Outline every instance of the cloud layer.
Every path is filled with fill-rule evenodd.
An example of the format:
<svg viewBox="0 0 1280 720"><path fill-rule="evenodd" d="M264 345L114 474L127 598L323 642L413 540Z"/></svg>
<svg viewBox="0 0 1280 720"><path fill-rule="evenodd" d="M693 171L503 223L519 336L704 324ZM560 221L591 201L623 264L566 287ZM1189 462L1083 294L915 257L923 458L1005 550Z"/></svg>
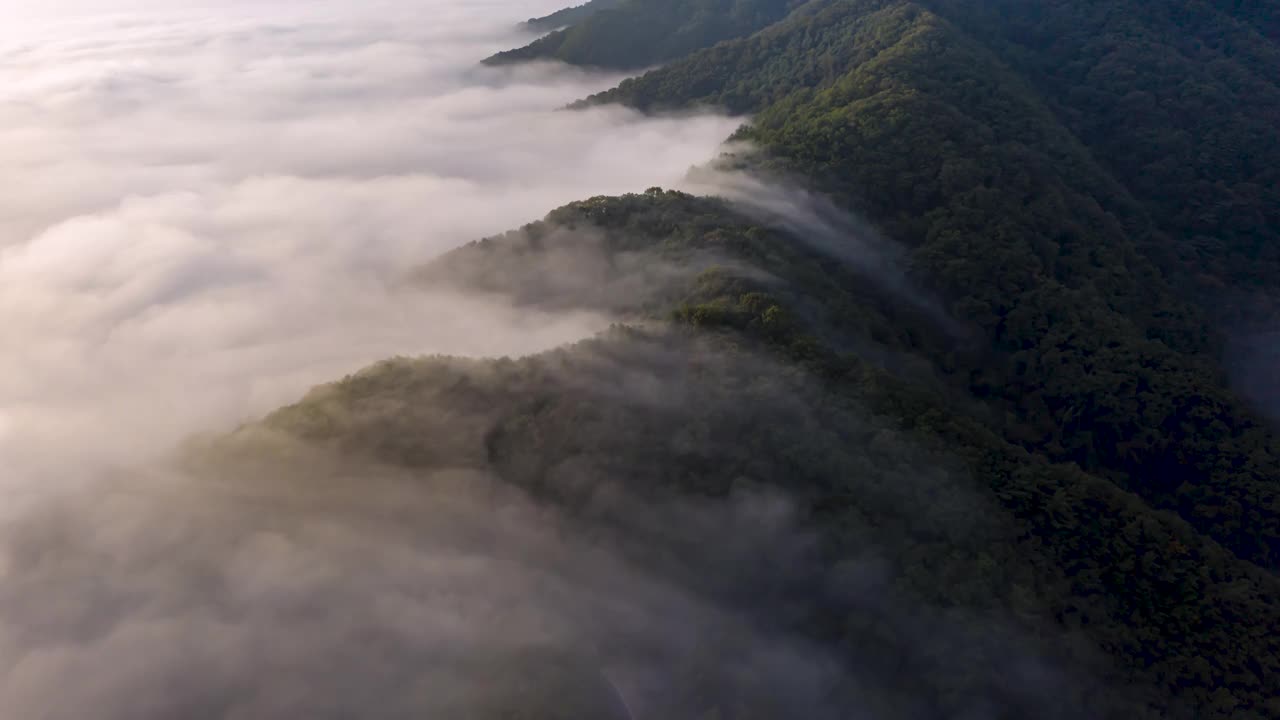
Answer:
<svg viewBox="0 0 1280 720"><path fill-rule="evenodd" d="M724 117L645 118L617 107L562 114L555 109L619 80L562 67L478 68L476 59L523 42L512 23L556 9L562 1L59 0L0 12L0 375L0 711L48 720L314 717L475 718L541 709L565 720L597 717L571 704L579 682L605 706L621 697L635 719L681 717L680 708L735 718L933 717L902 665L950 670L976 646L995 647L996 662L977 667L994 691L957 701L983 717L989 701L1028 705L1059 695L1065 680L1001 622L929 612L892 587L890 569L873 548L831 571L790 501L745 484L718 501L636 494L609 463L568 456L547 475L590 501L570 514L536 502L508 484L521 469L444 459L412 475L279 441L293 462L276 466L220 457L196 471L152 459L195 430L219 432L374 360L396 354L518 355L560 345L603 328L611 318L582 310L546 311L439 287L406 289L404 273L457 244L518 226L571 199L684 184L688 166L709 160L738 122ZM684 353L647 356L621 345L618 356L591 358L559 382L600 407L658 409L652 434L707 455L739 444L679 415L702 385ZM860 229L815 197L739 179L717 190L842 260L898 281L884 247L842 249ZM797 608L822 601L904 646L892 665L872 651L857 673L787 625ZM436 419L405 432L436 447L491 448L487 411L394 392L410 420ZM728 418L779 403L777 418L822 427L792 391L695 402ZM644 473L657 472L627 427L594 440L596 454ZM987 514L975 504L959 524L911 501L896 510L931 528L980 535ZM954 489L947 473L914 473L895 483L868 473L867 494L877 487ZM553 286L599 285L581 259L553 257L540 272L584 271ZM781 368L749 363L750 377L784 378Z"/></svg>
<svg viewBox="0 0 1280 720"><path fill-rule="evenodd" d="M401 272L461 242L517 226L569 200L677 182L691 164L706 160L737 123L725 117L647 119L617 108L563 114L554 109L619 79L551 66L498 70L476 67L476 59L519 42L512 20L555 8L556 2L391 2L157 3L123 0L65 0L41 19L31 10L6 10L0 41L0 186L0 461L47 467L51 457L65 460L69 444L86 453L128 456L162 446L193 430L235 422L296 396L307 386L395 353L509 354L535 351L583 336L607 322L597 315L520 313L491 300L395 290Z"/></svg>
<svg viewBox="0 0 1280 720"><path fill-rule="evenodd" d="M774 637L667 579L663 570L633 565L598 531L586 540L584 528L476 472L444 472L407 478L367 468L295 467L291 474L246 471L203 482L157 470L93 488L99 499L92 507L73 499L24 507L0 527L0 705L17 716L52 720L198 718L237 720L308 717L426 718L484 720L519 716L547 720L609 720L609 689L640 718L670 717L660 709L689 684L717 676L724 692L766 717L830 717L824 699L841 675L832 660L799 640ZM712 506L629 506L632 517L661 527L678 521L681 535L692 546L751 553L757 567L791 570L804 547L779 499L759 495ZM680 560L694 567L710 561L687 553Z"/></svg>

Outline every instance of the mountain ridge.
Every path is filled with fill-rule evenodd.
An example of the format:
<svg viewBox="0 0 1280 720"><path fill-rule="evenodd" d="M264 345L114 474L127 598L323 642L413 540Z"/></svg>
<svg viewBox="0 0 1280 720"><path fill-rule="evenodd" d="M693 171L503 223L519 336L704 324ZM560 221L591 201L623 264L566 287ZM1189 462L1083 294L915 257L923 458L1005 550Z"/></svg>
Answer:
<svg viewBox="0 0 1280 720"><path fill-rule="evenodd" d="M832 552L856 553L867 544L865 522L882 527L873 546L899 548L894 574L915 589L933 602L978 609L1011 602L1043 624L1068 623L1106 649L1125 685L1159 687L1170 696L1143 700L1155 718L1190 710L1237 717L1250 706L1266 717L1268 664L1277 654L1274 638L1251 630L1280 621L1276 578L1236 558L1174 516L1153 513L1138 497L1070 465L1036 462L966 410L962 399L946 400L915 377L897 378L860 352L840 353L823 344L821 319L793 311L798 299L770 293L730 266L682 277L652 290L675 304L666 309L641 297L631 305L645 316L674 321L674 333L621 329L574 347L515 361L401 360L375 366L267 418L266 427L353 454L404 467L474 467L488 470L555 503L580 504L592 496L595 481L607 477L632 487L721 496L741 471L803 498L811 524L823 529ZM781 272L790 294L822 287L811 273L848 273L835 264L827 269L798 243L789 259L756 253L785 247L774 234L718 201L656 190L640 196L592 199L555 211L540 225L463 248L442 259L441 274L463 284L488 277L498 254L515 253L507 267L525 267L535 281L542 269L524 260L531 234L546 246L581 242L578 232L605 233L627 244L605 246L614 252L642 252L646 245L682 258L685 244L713 244L727 257L753 258ZM926 446L931 467L953 467L943 499L881 494L899 481L864 483L886 459L854 461L842 473L824 459L878 445L916 456ZM919 511L925 517L968 502L968 486L1000 506L991 522L1014 524L1000 534L975 536L949 572L914 565L960 541L953 533L917 546L931 531L906 518ZM581 288L509 284L516 296L549 307L564 306ZM1225 701L1217 691L1228 680L1214 672L1195 681L1184 669L1208 653L1227 663L1239 701ZM767 420L773 406L808 414L832 403L855 414L814 424ZM1099 706L1082 696L1070 706L1130 715L1145 712L1114 687ZM654 404L624 398L634 372L680 401ZM993 557L1028 577L1000 590L1001 581L975 569ZM438 441L461 426L470 440L455 449ZM665 436L686 432L707 438L668 448ZM868 447L859 437L869 410L876 442ZM837 631L829 619L820 623L819 637L864 630ZM1075 652L1064 638L1050 643L1056 652ZM557 469L573 457L572 482ZM796 263L810 273L790 275L783 263ZM896 631L887 638L891 648L908 640ZM833 432L823 449L808 439ZM812 623L833 611L814 606ZM666 358L656 367L641 359L654 354ZM902 347L913 341L905 335L887 344ZM479 263L480 273L463 272L466 263ZM692 371L703 362L720 370Z"/></svg>
<svg viewBox="0 0 1280 720"><path fill-rule="evenodd" d="M714 106L751 117L733 139L749 146L711 160L714 173L798 182L853 219L824 239L818 226L767 216L722 187L709 198L662 190L574 202L525 227L463 246L409 273L413 282L502 296L521 306L608 311L622 324L600 337L529 358L483 361L436 358L390 360L327 386L214 444L219 453L262 431L411 470L463 466L488 471L556 506L591 513L609 479L637 492L725 499L741 482L769 484L797 499L804 522L822 538L823 578L872 549L885 554L888 582L925 617L961 617L942 646L921 640L896 618L848 601L801 593L767 608L785 631L836 649L841 661L871 680L873 711L953 718L981 698L995 716L1280 718L1280 440L1274 427L1227 381L1227 328L1252 311L1236 299L1280 296L1280 141L1274 133L1280 86L1262 70L1280 56L1269 3L995 2L982 6L950 0L816 0L809 3L624 0L615 6L570 9L568 27L486 63L555 59L588 67L656 68L576 105L620 103L649 113ZM1006 625L1033 650L1017 657L1059 668L1065 681L1019 689L1005 682ZM759 717L721 697L671 709L672 716ZM866 233L894 249L891 263L858 267ZM858 651L865 646L892 660L882 667Z"/></svg>
<svg viewBox="0 0 1280 720"><path fill-rule="evenodd" d="M627 70L650 66L673 59L718 41L747 35L780 19L800 0L622 0L608 7L588 6L588 11L578 13L569 27L554 31L521 48L500 52L483 60L486 65L503 65L534 60L559 60L583 66Z"/></svg>

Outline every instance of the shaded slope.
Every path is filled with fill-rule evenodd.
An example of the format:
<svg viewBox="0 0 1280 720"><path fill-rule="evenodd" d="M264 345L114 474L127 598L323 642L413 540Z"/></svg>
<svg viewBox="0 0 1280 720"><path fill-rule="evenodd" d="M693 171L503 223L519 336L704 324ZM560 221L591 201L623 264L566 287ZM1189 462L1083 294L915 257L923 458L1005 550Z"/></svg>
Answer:
<svg viewBox="0 0 1280 720"><path fill-rule="evenodd" d="M784 17L797 0L624 0L620 5L591 13L569 28L551 33L525 47L499 53L485 60L485 64L496 65L538 60L559 60L578 65L622 69L640 68L664 62L727 39L748 35Z"/></svg>
<svg viewBox="0 0 1280 720"><path fill-rule="evenodd" d="M667 320L673 309L701 297L729 292L785 299L797 316L788 320L804 324L834 348L915 354L918 367L929 367L920 357L943 357L955 345L950 329L899 295L887 294L877 278L828 254L810 240L783 232L779 221L745 215L726 201L652 189L641 195L585 200L555 210L543 220L507 234L472 243L447 253L414 273L416 281L505 295L520 303L555 309L602 309L631 320ZM899 357L893 364L902 369L908 362Z"/></svg>
<svg viewBox="0 0 1280 720"><path fill-rule="evenodd" d="M721 259L742 263L711 282L705 273L632 295L651 317L672 297L677 330L621 331L571 348L516 361L396 360L374 366L269 417L265 425L328 446L410 468L473 467L486 469L546 499L590 514L611 480L642 492L723 496L741 482L775 484L799 499L825 547L821 587L834 583L847 563L873 552L886 560L891 604L832 596L811 587L771 590L789 612L771 619L834 647L876 692L862 698L874 708L922 717L955 716L981 697L996 718L1056 713L1166 717L1275 717L1280 640L1266 629L1280 627L1280 585L1173 516L1158 512L1105 479L1033 458L989 429L990 418L963 402L885 373L859 354L836 352L827 341L820 317L795 308L835 306L815 285L849 282L840 267L823 266L802 250L752 257L778 239L743 219L717 202L658 192L575 204L552 214L553 221L458 251L446 260L450 275L466 278L466 265L539 268L528 259L581 236L554 232L554 227L592 228L613 239L604 254L715 248ZM1009 679L1009 657L1047 668L1051 708L1037 683ZM549 288L531 279L521 292L527 301L572 306L573 288ZM767 261L773 278L805 278L805 285L776 282L774 294L762 292L746 269ZM914 628L936 622L936 640L922 641ZM892 606L916 608L908 622ZM609 515L609 521L626 529L628 517Z"/></svg>
<svg viewBox="0 0 1280 720"><path fill-rule="evenodd" d="M664 111L706 104L755 115L739 135L761 152L722 158L721 165L802 178L867 217L905 249L905 288L945 299L947 315L979 338L962 342L934 317L835 255L721 202L660 191L574 203L519 231L463 247L420 271L418 280L495 293L544 307L604 309L646 326L529 359L480 362L438 358L387 362L322 389L267 419L267 426L310 441L408 468L480 467L559 505L590 514L611 480L642 492L727 497L741 482L773 484L798 498L826 553L817 584L772 589L744 607L831 647L875 691L860 697L875 710L928 718L976 711L1007 718L1062 710L1065 716L1280 717L1280 585L1280 444L1225 384L1217 360L1223 340L1211 327L1219 292L1277 292L1275 167L1275 19L1269 3L1004 2L849 0L807 3L776 24L767 12L750 23L713 4L633 2L492 61L556 58L584 65L641 66L693 54L590 100ZM872 548L885 558L888 592L872 602L824 591ZM748 711L695 702L672 710L751 718ZM1051 668L1047 693L1010 665ZM937 639L923 642L894 605L910 608ZM633 528L624 512L607 520L645 539L672 529Z"/></svg>
<svg viewBox="0 0 1280 720"><path fill-rule="evenodd" d="M1167 238L1149 248L1152 256L1208 302L1231 314L1238 295L1223 288L1245 288L1273 294L1280 279L1280 151L1280 74L1280 10L1272 2L1133 2L1129 0L969 2L965 0L925 0L912 4L882 0L849 0L805 5L781 27L686 60L676 67L629 82L600 98L654 109L708 101L741 112L758 110L802 88L821 88L893 40L903 7L931 10L966 33L1023 80L1039 100L1146 209ZM859 19L868 13L881 16L873 22Z"/></svg>
<svg viewBox="0 0 1280 720"><path fill-rule="evenodd" d="M564 28L582 21L601 10L614 8L622 4L626 0L591 0L583 4L563 9L545 16L530 19L524 24L531 29L539 31L552 31Z"/></svg>
<svg viewBox="0 0 1280 720"><path fill-rule="evenodd" d="M1007 0L979 4L949 0L930 0L926 3L984 41L1036 86L1059 117L1149 210L1160 228L1171 235L1169 263L1187 274L1210 300L1221 300L1222 286L1274 290L1280 282L1280 158L1280 43L1280 9L1273 2L1133 2L1126 0L1026 3Z"/></svg>
<svg viewBox="0 0 1280 720"><path fill-rule="evenodd" d="M780 23L753 36L700 51L665 68L623 81L619 87L597 94L578 105L616 102L647 111L677 110L693 105L719 106L734 114L755 113L785 98L811 89L827 87L842 75L897 43L917 14L918 8L876 0L848 0L841 2L807 4Z"/></svg>
<svg viewBox="0 0 1280 720"><path fill-rule="evenodd" d="M792 19L752 38L705 50L592 101L620 100L644 107L707 102L760 111L741 135L765 150L764 166L805 177L877 222L889 235L911 247L914 272L921 283L949 297L953 314L984 327L993 354L969 368L969 391L1010 412L1003 434L1051 460L1075 462L1182 516L1244 557L1273 568L1280 557L1279 451L1272 433L1226 388L1209 352L1218 344L1193 306L1181 301L1159 267L1159 257L1176 243L1156 227L1143 204L1097 162L1028 84L984 46L935 14L911 3L843 2ZM786 76L810 85L786 91Z"/></svg>

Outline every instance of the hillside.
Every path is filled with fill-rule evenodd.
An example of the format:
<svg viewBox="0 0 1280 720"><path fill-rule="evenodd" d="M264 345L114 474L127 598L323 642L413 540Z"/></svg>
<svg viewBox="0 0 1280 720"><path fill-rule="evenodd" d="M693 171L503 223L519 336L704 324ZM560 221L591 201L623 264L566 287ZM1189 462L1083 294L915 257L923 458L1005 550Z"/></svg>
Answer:
<svg viewBox="0 0 1280 720"><path fill-rule="evenodd" d="M1246 558L1272 568L1280 551L1280 512L1273 484L1280 473L1276 438L1225 385L1213 359L1219 345L1177 266L1162 271L1161 260L1182 246L1153 222L1160 209L1135 197L1053 113L1028 84L982 45L942 18L911 3L838 3L740 42L718 47L629 83L593 102L615 99L650 109L658 97L668 104L710 102L759 113L741 135L764 150L750 165L807 177L911 248L912 273L947 295L955 315L983 326L995 356L968 370L970 391L1016 416L1005 434L1037 453L1106 475L1160 507L1172 509ZM800 78L804 86L780 91L779 78ZM1254 283L1253 276L1235 279L1240 287Z"/></svg>
<svg viewBox="0 0 1280 720"><path fill-rule="evenodd" d="M847 269L716 201L656 190L643 195L595 199L561 209L520 231L461 248L421 272L423 281L448 277L462 286L498 277L520 301L550 307L596 305L598 284L548 285L530 253L605 267L617 310L650 322L670 318L671 329L621 329L587 343L523 360L473 361L439 358L388 361L325 388L266 419L265 426L344 453L420 470L466 467L489 471L552 502L590 515L612 482L642 493L723 497L745 482L773 485L802 500L802 517L823 536L822 576L874 550L885 558L887 590L898 599L877 610L834 602L808 585L784 589L788 630L844 650L849 663L881 689L883 708L917 704L926 717L955 716L983 696L1005 717L1022 717L1046 701L1043 688L1009 688L1000 670L1009 652L1052 668L1054 702L1064 715L1273 717L1280 650L1274 635L1256 631L1280 623L1280 580L1242 561L1176 516L1154 511L1137 496L1076 467L1037 460L990 429L991 416L965 398L932 384L930 340L888 330L906 321L889 308L883 316L837 288L859 286ZM920 644L910 627L887 609L904 605L945 628L946 641ZM637 282L633 269L684 265L692 256L707 259L700 270ZM865 337L870 344L843 353L829 343L831 326ZM869 661L867 647L875 658L898 657L892 666ZM612 526L628 528L626 516L607 516ZM764 284L749 270L768 266Z"/></svg>
<svg viewBox="0 0 1280 720"><path fill-rule="evenodd" d="M724 578L682 578L784 634L828 649L849 677L823 690L825 715L1280 718L1280 437L1250 396L1228 382L1238 327L1273 327L1280 290L1280 90L1276 8L1269 3L1087 1L816 0L805 4L626 0L615 7L573 12L571 27L487 62L555 59L586 66L630 68L667 64L578 104L622 103L650 113L713 106L752 117L735 137L749 147L708 161L707 178L748 177L774 196L776 213L723 185L724 199L659 190L578 201L518 230L469 244L413 271L414 282L503 296L521 306L608 311L626 324L579 344L520 360L394 359L322 388L223 441L218 452L237 453L263 432L409 470L480 469L647 548L664 548L681 529L650 527L608 503L615 485L644 497L729 500L740 487L768 486L794 499L803 525L817 535L820 561L803 572L752 576L747 559L724 565ZM692 672L668 709L670 717L784 717ZM875 556L875 581L852 595L832 589Z"/></svg>
<svg viewBox="0 0 1280 720"><path fill-rule="evenodd" d="M498 65L535 60L559 60L578 65L619 69L634 69L665 62L724 40L748 35L783 18L797 0L625 0L617 5L603 8L588 6L591 12L576 14L574 25L551 33L524 47L496 54L485 60L485 64Z"/></svg>
<svg viewBox="0 0 1280 720"><path fill-rule="evenodd" d="M738 112L758 112L804 89L824 89L902 36L903 13L928 12L950 37L966 40L1006 77L1016 76L1024 92L1035 97L1146 210L1165 237L1154 239L1147 250L1166 268L1198 281L1201 299L1222 304L1235 299L1222 292L1225 285L1273 288L1279 271L1273 239L1278 231L1280 141L1273 130L1280 121L1280 86L1271 70L1280 60L1274 23L1280 12L1266 4L1092 2L1088 3L956 2L925 0L915 3L873 1L810 3L784 23L756 36L697 54L673 66L632 81L595 99L658 109L708 102ZM922 78L926 73L934 68L922 66L913 70Z"/></svg>
<svg viewBox="0 0 1280 720"><path fill-rule="evenodd" d="M605 9L611 9L622 4L623 0L591 0L583 4L563 9L548 15L527 20L525 24L529 29L537 31L548 32L562 29L580 22L599 11Z"/></svg>

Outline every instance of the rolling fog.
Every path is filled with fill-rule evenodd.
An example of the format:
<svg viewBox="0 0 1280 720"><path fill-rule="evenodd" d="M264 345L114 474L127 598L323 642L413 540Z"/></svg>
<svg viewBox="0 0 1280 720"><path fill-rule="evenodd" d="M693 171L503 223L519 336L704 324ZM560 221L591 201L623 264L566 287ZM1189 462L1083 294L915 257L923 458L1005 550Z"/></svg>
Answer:
<svg viewBox="0 0 1280 720"><path fill-rule="evenodd" d="M691 164L707 159L737 123L727 118L643 119L619 108L568 114L553 109L619 80L552 66L491 71L475 65L480 57L526 40L513 21L557 7L557 2L300 2L63 0L45 9L0 9L0 187L0 455L7 467L67 463L69 453L116 461L167 446L189 432L230 426L299 396L306 388L388 355L433 352L494 355L535 351L588 335L608 322L590 313L541 315L515 311L498 302L439 293L403 293L394 289L402 272L450 247L525 223L570 200L676 182Z"/></svg>
<svg viewBox="0 0 1280 720"><path fill-rule="evenodd" d="M738 122L714 116L650 120L617 108L566 114L555 109L620 79L551 66L498 70L478 68L478 59L528 40L514 21L558 9L559 2L384 2L57 0L0 12L0 400L0 716L55 719L114 718L473 717L501 683L481 683L501 650L547 641L595 643L602 627L646 636L670 657L688 621L725 631L733 619L596 548L562 537L558 521L515 494L495 496L484 476L403 479L367 466L334 471L327 462L257 473L229 469L196 479L157 459L192 432L222 432L377 359L398 354L522 355L577 340L604 328L611 318L589 312L536 312L493 298L402 288L406 271L453 246L529 222L568 200L677 182L691 165L709 158Z"/></svg>
<svg viewBox="0 0 1280 720"><path fill-rule="evenodd" d="M788 500L755 490L719 503L641 500L613 487L607 502L650 535L627 538L616 527L547 509L478 468L442 468L410 476L349 458L295 456L291 465L206 467L196 476L161 459L191 433L219 434L301 396L308 388L388 356L436 353L491 356L533 353L592 335L613 319L596 311L547 311L443 288L405 289L405 273L451 247L519 226L570 200L681 184L690 166L708 161L741 121L713 115L647 119L617 107L569 113L554 110L620 80L561 67L480 68L478 59L529 40L512 23L560 8L564 1L58 0L0 13L0 425L0 717L123 720L379 717L480 718L531 666L503 664L529 647L565 648L619 693L635 720L669 718L683 691L736 699L735 717L887 717L860 705L865 689L823 650L758 624L690 585L733 572L804 591L822 567ZM888 590L884 565L871 552L845 572L840 597L891 624L916 629L922 656L956 631L952 619L926 624ZM1058 682L1012 639L997 680L1029 696L1053 696ZM759 207L805 228L831 228L789 195ZM556 697L517 700L534 717L588 719ZM644 393L609 384L619 403L654 400L670 373L644 377Z"/></svg>

